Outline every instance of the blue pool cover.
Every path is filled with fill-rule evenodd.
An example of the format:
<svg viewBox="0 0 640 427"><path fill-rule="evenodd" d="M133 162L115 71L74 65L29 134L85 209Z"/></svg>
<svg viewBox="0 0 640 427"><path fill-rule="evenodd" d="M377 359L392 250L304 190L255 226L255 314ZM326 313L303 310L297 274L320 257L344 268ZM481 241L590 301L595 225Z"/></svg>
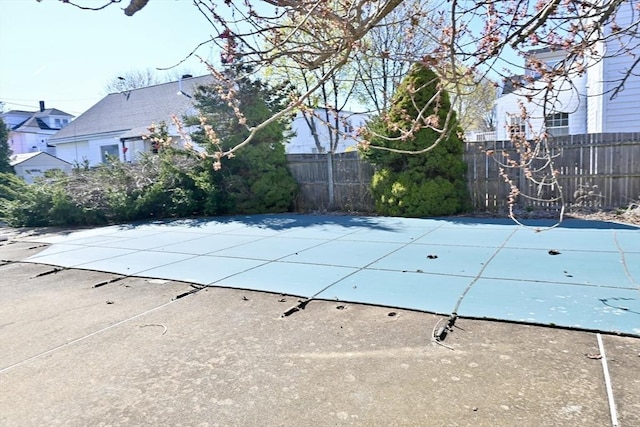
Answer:
<svg viewBox="0 0 640 427"><path fill-rule="evenodd" d="M273 292L308 298L372 304L464 317L494 319L628 334L640 336L640 228L620 224L566 219L557 229L545 230L553 221L536 221L523 228L506 219L474 219L470 218L416 219L377 217L303 215L289 214L222 217L119 225L74 232L66 235L40 239L51 246L26 261L63 267L103 271L124 275L184 281L196 284Z"/></svg>

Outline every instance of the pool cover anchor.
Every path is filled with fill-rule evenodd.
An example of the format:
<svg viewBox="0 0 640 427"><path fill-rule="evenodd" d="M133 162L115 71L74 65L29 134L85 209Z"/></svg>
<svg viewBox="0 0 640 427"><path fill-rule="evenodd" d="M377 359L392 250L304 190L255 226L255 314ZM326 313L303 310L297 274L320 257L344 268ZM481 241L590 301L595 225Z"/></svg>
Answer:
<svg viewBox="0 0 640 427"><path fill-rule="evenodd" d="M313 299L309 299L303 300L299 300L298 303L281 314L280 318L290 317L289 316L301 310L304 310L306 306Z"/></svg>
<svg viewBox="0 0 640 427"><path fill-rule="evenodd" d="M453 350L453 348L444 344L443 342L446 338L449 333L453 331L453 328L457 319L457 313L452 313L447 320L446 324L438 329L438 326L442 319L437 322L432 331L432 341L449 349Z"/></svg>
<svg viewBox="0 0 640 427"><path fill-rule="evenodd" d="M32 277L29 278L31 279L38 278L44 276L52 274L55 274L61 271L67 270L69 268L63 267L56 267L51 270L48 270L44 272L39 273Z"/></svg>

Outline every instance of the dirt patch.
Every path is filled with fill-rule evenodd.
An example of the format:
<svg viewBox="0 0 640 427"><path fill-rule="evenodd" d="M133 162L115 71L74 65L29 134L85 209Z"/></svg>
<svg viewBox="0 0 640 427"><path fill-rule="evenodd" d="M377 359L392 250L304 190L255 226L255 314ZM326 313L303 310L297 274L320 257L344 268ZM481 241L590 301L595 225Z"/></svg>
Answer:
<svg viewBox="0 0 640 427"><path fill-rule="evenodd" d="M571 212L569 215L574 218L592 220L618 222L640 226L640 205L635 207L622 210L609 211L587 212Z"/></svg>
<svg viewBox="0 0 640 427"><path fill-rule="evenodd" d="M602 221L626 224L640 226L640 202L631 204L626 208L610 210L600 210L574 207L566 210L562 219L577 219L595 221ZM538 210L529 211L520 209L514 210L514 214L517 219L535 219L556 220L560 219L560 211ZM508 218L508 213L504 212L474 212L474 213L460 215L481 218Z"/></svg>

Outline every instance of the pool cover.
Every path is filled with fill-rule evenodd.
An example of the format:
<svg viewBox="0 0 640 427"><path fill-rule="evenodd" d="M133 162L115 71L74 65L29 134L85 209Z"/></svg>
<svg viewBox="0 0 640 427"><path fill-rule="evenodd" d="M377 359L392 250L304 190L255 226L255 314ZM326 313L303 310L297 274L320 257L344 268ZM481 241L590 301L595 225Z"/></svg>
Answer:
<svg viewBox="0 0 640 427"><path fill-rule="evenodd" d="M266 291L308 298L372 304L464 317L494 319L628 334L640 337L640 229L632 226L594 221L566 220L557 228L544 230L554 222L538 220L522 227L506 219L482 219L462 218L428 219L288 214L224 217L129 224L97 228L38 240L52 245L26 261L63 267L103 271L124 275L184 281L202 285Z"/></svg>

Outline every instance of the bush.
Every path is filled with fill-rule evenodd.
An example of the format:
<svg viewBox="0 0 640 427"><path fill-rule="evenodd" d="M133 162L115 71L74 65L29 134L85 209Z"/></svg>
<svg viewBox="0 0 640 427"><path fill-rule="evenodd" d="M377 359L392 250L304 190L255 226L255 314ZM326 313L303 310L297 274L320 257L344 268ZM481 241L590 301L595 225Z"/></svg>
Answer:
<svg viewBox="0 0 640 427"><path fill-rule="evenodd" d="M383 169L374 175L372 187L376 205L376 211L382 215L416 217L425 216L425 211L429 215L442 216L461 211L465 207L459 197L460 191L453 183L441 177L428 180L414 180L409 172L392 173L387 169Z"/></svg>
<svg viewBox="0 0 640 427"><path fill-rule="evenodd" d="M269 166L260 169L255 162L240 162L234 165L235 174L229 168L214 172L210 161L204 161L193 153L167 148L157 155L144 155L137 164L120 163L114 160L93 169L75 169L71 175L52 174L29 185L13 174L0 174L0 217L9 225L15 227L27 226L32 227L54 225L96 225L141 220L235 213L285 212L290 205L296 186L290 175L282 175L282 168ZM241 154L233 160L243 158Z"/></svg>
<svg viewBox="0 0 640 427"><path fill-rule="evenodd" d="M30 185L23 187L19 197L12 200L4 200L0 208L1 217L10 227L33 227L53 225L71 225L84 223L84 216L81 208L75 204L61 186L38 183Z"/></svg>
<svg viewBox="0 0 640 427"><path fill-rule="evenodd" d="M218 212L231 214L242 213L267 213L284 212L292 209L298 188L297 183L288 169L284 145L289 127L287 121L279 120L271 123L257 132L250 143L238 151L237 156L231 159L221 158L221 171L214 171L213 161L207 160L209 180L217 185L219 193L216 200ZM212 126L215 132L222 140L221 148L211 143L203 132L198 132L193 135L194 141L207 149L209 153L217 153L219 149L228 149L243 141L249 134L248 127L258 124L269 118L287 102L287 92L281 89L270 87L259 80L254 80L241 76L246 70L241 66L227 70L238 85L238 95L247 123L240 123L226 103L218 99L214 87L201 87L195 96L197 107ZM192 119L191 124L195 124L200 121Z"/></svg>
<svg viewBox="0 0 640 427"><path fill-rule="evenodd" d="M421 154L405 154L372 148L363 154L377 167L371 185L377 213L385 215L417 217L454 214L468 209L469 202L466 186L465 176L466 166L463 159L464 144L457 135L459 131L454 114L452 127L454 131L441 141L431 150ZM442 134L426 126L415 132L412 137L404 141L400 139L400 129L408 129L414 124L413 119L420 112L425 117L434 115L442 126L451 107L447 93L441 94L438 110L429 105L437 91L438 79L435 73L421 65L415 65L397 90L388 116L385 120L378 118L370 123L365 134L373 146L379 146L400 150L417 151L432 146ZM428 111L420 111L426 107Z"/></svg>
<svg viewBox="0 0 640 427"><path fill-rule="evenodd" d="M9 172L0 172L0 202L9 201L19 198L20 194L24 192L27 185L25 181L14 174Z"/></svg>

